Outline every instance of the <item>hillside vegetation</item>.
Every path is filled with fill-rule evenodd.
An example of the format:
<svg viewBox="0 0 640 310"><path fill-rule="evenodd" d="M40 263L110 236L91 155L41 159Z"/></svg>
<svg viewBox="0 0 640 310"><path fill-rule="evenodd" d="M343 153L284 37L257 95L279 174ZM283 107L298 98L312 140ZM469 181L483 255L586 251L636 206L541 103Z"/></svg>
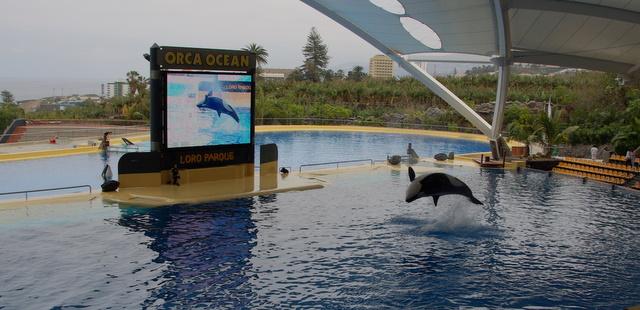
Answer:
<svg viewBox="0 0 640 310"><path fill-rule="evenodd" d="M396 79L366 79L360 82L343 80L320 83L285 81L259 83L256 92L257 118L303 118L344 119L367 122L443 125L454 127L473 127L469 123L430 90L412 76ZM513 122L533 122L548 101L552 102L552 110L563 111L559 120L564 128L580 126L568 136L570 144L610 144L621 131L633 129L634 118L640 116L640 89L636 86L628 86L618 83L616 75L596 72L581 72L571 77L559 77L516 75L511 76L503 129ZM491 123L496 92L497 79L495 75L484 74L464 77L438 77L439 81ZM632 141L620 147L636 146L640 141Z"/></svg>
<svg viewBox="0 0 640 310"><path fill-rule="evenodd" d="M354 123L388 125L408 124L441 125L454 127L473 127L470 123L453 110L430 90L413 77L404 77L389 79L376 79L366 78L360 81L346 79L318 82L286 80L282 81L258 81L256 86L256 117L260 123L279 123L276 119L297 118L348 120ZM621 148L640 146L640 122L640 87L619 84L616 75L597 72L581 72L571 77L512 75L510 85L503 129L514 123L520 125L533 125L547 102L551 101L554 111L563 111L558 119L561 129L577 126L567 137L570 144L594 144L598 145L614 143ZM147 89L139 87L137 93L122 97L97 103L87 102L60 111L50 112L41 111L25 114L26 118L68 118L149 119L149 98ZM497 76L488 74L460 77L438 77L439 81L491 123L493 114L493 104L496 94ZM527 139L527 135L523 135L515 139ZM11 116L19 114L12 110Z"/></svg>

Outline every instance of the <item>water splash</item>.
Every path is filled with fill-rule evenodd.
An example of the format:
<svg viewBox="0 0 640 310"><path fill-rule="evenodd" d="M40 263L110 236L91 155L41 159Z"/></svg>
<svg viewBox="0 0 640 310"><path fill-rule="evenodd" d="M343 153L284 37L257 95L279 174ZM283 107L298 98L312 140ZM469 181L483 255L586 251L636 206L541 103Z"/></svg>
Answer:
<svg viewBox="0 0 640 310"><path fill-rule="evenodd" d="M430 217L426 224L422 226L422 231L433 233L470 233L482 231L491 227L484 218L483 209L476 205L469 203L465 198L461 197L449 198L448 202L444 203L437 207L433 207L433 212L430 212Z"/></svg>

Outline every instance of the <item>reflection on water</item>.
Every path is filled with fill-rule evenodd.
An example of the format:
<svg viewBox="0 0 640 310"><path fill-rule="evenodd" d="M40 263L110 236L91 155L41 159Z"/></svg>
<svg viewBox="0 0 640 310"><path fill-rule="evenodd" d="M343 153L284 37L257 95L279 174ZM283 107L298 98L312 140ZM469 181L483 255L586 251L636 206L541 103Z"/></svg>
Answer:
<svg viewBox="0 0 640 310"><path fill-rule="evenodd" d="M211 203L199 205L178 205L166 207L137 209L133 208L123 208L118 224L144 234L153 240L147 246L159 254L153 261L166 267L161 277L154 280L161 285L150 290L152 295L141 304L145 306L157 306L161 304L166 308L179 308L204 307L230 308L245 305L252 295L246 272L251 258L251 250L255 242L257 231L251 219L252 197L218 203Z"/></svg>

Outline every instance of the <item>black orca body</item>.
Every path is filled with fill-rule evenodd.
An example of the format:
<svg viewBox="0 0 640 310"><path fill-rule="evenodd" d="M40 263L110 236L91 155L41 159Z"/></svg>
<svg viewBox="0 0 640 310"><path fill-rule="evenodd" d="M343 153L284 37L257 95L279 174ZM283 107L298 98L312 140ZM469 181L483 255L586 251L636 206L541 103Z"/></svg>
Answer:
<svg viewBox="0 0 640 310"><path fill-rule="evenodd" d="M118 181L114 180L109 180L107 181L106 181L101 185L103 193L104 192L109 192L116 191L119 186L120 183Z"/></svg>
<svg viewBox="0 0 640 310"><path fill-rule="evenodd" d="M233 118L239 123L239 119L238 115L234 109L221 98L212 96L212 92L209 92L202 101L197 104L196 106L201 109L209 109L213 110L217 112L219 117L223 113L227 114Z"/></svg>
<svg viewBox="0 0 640 310"><path fill-rule="evenodd" d="M469 187L462 181L448 174L437 172L421 175L416 178L414 170L409 166L409 176L411 183L407 189L406 194L406 202L411 202L419 198L432 196L436 206L440 196L454 194L466 196L473 204L483 204L479 200L474 197Z"/></svg>

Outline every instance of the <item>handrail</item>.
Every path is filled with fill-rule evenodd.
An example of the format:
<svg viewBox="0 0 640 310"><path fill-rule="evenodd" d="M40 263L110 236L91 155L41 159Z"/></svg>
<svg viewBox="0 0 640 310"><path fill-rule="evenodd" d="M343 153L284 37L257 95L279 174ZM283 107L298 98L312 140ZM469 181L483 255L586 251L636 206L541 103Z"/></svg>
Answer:
<svg viewBox="0 0 640 310"><path fill-rule="evenodd" d="M315 166L332 164L336 164L336 168L338 168L338 165L341 163L362 162L360 161L370 161L371 165L374 165L374 160L372 159L362 159L358 160L354 160L342 161L329 162L325 163L305 164L300 166L299 169L299 174L301 171L303 166L304 167Z"/></svg>
<svg viewBox="0 0 640 310"><path fill-rule="evenodd" d="M49 191L58 190L68 189L85 187L89 187L89 194L91 194L92 190L91 186L89 185L80 185L76 186L63 187L53 188L35 190L31 190L21 191L12 192L0 193L0 195L4 195L17 194L24 193L25 195L25 201L28 201L28 193L39 192Z"/></svg>

